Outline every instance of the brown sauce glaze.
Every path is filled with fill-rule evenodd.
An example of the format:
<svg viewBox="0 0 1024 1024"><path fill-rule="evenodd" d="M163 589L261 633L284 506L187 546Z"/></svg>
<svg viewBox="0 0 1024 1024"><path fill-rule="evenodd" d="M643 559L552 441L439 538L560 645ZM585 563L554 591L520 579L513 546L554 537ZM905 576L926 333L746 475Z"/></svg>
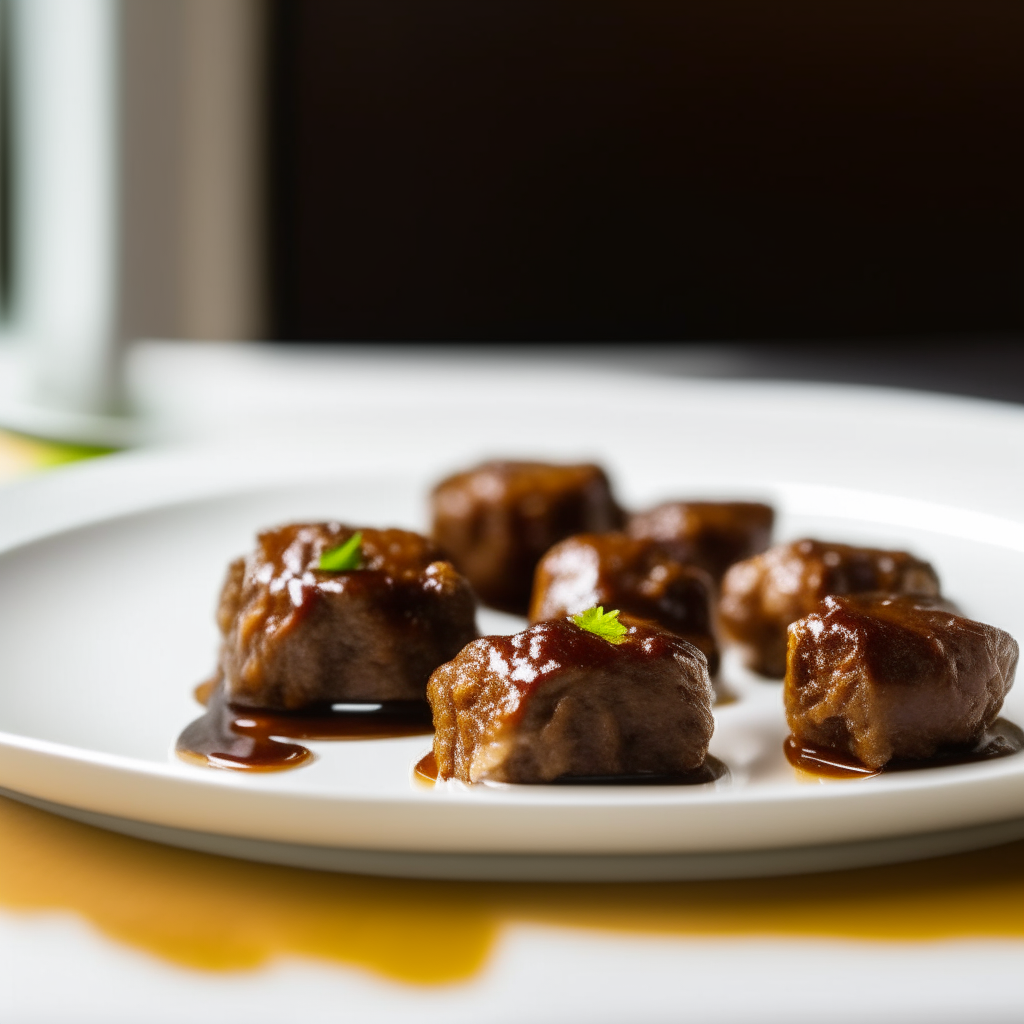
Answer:
<svg viewBox="0 0 1024 1024"><path fill-rule="evenodd" d="M418 781L423 781L432 784L436 782L438 775L438 768L436 759L432 748L414 765L414 774Z"/></svg>
<svg viewBox="0 0 1024 1024"><path fill-rule="evenodd" d="M176 743L176 753L184 760L205 766L248 771L275 771L297 767L309 761L313 755L305 746L284 740L352 740L377 739L431 734L433 730L429 704L415 701L389 702L377 705L366 705L367 710L357 710L355 705L322 705L294 712L248 708L227 703L222 686L207 693L207 712L187 726Z"/></svg>
<svg viewBox="0 0 1024 1024"><path fill-rule="evenodd" d="M566 619L539 623L511 636L486 636L466 646L457 656L434 671L427 688L436 727L434 747L441 777L469 782L548 783L562 776L578 777L676 774L693 771L704 762L713 730L712 695L705 657L692 644L659 628L631 622L613 642Z"/></svg>
<svg viewBox="0 0 1024 1024"><path fill-rule="evenodd" d="M931 758L916 760L894 760L880 769L871 769L844 752L803 743L790 734L784 742L784 751L788 762L800 771L826 778L866 778L889 773L979 762L1013 755L1024 749L1024 733L1019 727L1005 719L999 718L976 745L968 749L949 750Z"/></svg>
<svg viewBox="0 0 1024 1024"><path fill-rule="evenodd" d="M564 620L536 624L520 634L486 636L479 643L486 641L489 668L496 673L509 692L499 711L510 722L518 722L525 712L531 693L564 671L566 665L584 672L597 672L616 667L643 673L652 662L671 657L678 650L686 660L691 658L692 646L676 635L642 622L631 622L624 640L617 644L612 644ZM473 647L466 647L458 658L464 658Z"/></svg>
<svg viewBox="0 0 1024 1024"><path fill-rule="evenodd" d="M625 786L654 785L660 786L675 785L699 785L714 781L728 774L728 767L720 760L708 754L703 765L695 771L677 775L664 775L642 774L626 776L592 776L580 777L564 776L547 784L558 785L602 785ZM418 782L436 783L438 776L438 765L432 749L414 765L414 774Z"/></svg>
<svg viewBox="0 0 1024 1024"><path fill-rule="evenodd" d="M677 559L656 540L631 537L624 533L577 534L557 544L546 552L536 568L529 614L530 623L559 620L596 605L620 609L622 624L644 624L668 631L689 641L705 655L711 676L718 672L720 655L713 628L713 608L716 598L714 580L702 569Z"/></svg>
<svg viewBox="0 0 1024 1024"><path fill-rule="evenodd" d="M848 755L831 749L804 743L791 734L784 741L783 747L786 758L793 767L801 771L827 778L865 778L881 774L881 769L871 769Z"/></svg>

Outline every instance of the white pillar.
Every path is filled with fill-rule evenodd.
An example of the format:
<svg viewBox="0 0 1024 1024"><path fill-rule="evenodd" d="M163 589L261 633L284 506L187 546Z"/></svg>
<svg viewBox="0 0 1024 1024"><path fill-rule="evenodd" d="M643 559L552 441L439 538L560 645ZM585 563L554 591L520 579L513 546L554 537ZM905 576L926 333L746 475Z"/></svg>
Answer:
<svg viewBox="0 0 1024 1024"><path fill-rule="evenodd" d="M98 413L114 411L120 399L118 372L121 343L117 330L118 194L118 0L17 0L12 6L12 136L13 302L11 328L29 349L35 401L71 412Z"/></svg>

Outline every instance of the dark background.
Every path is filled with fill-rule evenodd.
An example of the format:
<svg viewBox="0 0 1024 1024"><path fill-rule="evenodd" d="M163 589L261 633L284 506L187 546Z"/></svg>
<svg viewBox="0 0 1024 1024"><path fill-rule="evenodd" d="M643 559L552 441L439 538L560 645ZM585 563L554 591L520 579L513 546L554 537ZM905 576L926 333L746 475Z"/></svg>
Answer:
<svg viewBox="0 0 1024 1024"><path fill-rule="evenodd" d="M1024 332L1024 4L991 0L807 0L271 0L271 262L273 337L308 340L524 341L742 339L903 339L1016 338Z"/></svg>

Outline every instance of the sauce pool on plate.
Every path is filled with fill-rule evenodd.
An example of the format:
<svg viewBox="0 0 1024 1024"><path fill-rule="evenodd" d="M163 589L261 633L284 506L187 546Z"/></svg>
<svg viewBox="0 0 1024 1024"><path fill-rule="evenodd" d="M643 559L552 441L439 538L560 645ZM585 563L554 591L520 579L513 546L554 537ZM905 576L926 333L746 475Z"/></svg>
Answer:
<svg viewBox="0 0 1024 1024"><path fill-rule="evenodd" d="M978 762L1010 756L1024 750L1024 732L1010 721L999 718L976 745L968 749L950 750L931 758L915 760L901 759L892 761L881 768L868 767L845 753L803 742L790 734L784 742L784 752L789 763L800 771L826 778L838 779L867 778L888 773Z"/></svg>
<svg viewBox="0 0 1024 1024"><path fill-rule="evenodd" d="M200 765L247 771L276 771L296 767L309 761L313 755L307 747L288 740L352 740L377 739L432 734L433 728L429 706L423 701L397 701L374 704L327 704L292 712L244 707L227 703L222 687L212 683L205 683L196 688L196 698L206 703L206 712L186 727L178 739L175 751L181 759Z"/></svg>

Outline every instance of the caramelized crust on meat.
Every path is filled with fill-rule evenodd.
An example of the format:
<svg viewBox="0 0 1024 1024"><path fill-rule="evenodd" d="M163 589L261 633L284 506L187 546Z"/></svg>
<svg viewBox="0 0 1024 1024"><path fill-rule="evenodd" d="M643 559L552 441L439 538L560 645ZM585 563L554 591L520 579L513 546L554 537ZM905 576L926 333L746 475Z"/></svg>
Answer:
<svg viewBox="0 0 1024 1024"><path fill-rule="evenodd" d="M349 571L329 572L318 569L320 554L347 541L357 529L337 523L293 524L259 534L254 552L230 565L217 613L223 637L219 669L230 702L254 707L294 709L324 702L422 700L431 671L476 637L474 596L468 584L425 537L407 530L362 528L363 567Z"/></svg>
<svg viewBox="0 0 1024 1024"><path fill-rule="evenodd" d="M703 765L714 726L711 710L712 692L704 656L690 644L666 632L644 626L631 626L622 643L614 644L565 620L538 624L512 636L488 636L467 645L456 658L436 669L427 688L435 725L434 751L440 777L468 782L493 781L537 784L567 777L675 774L692 771Z"/></svg>
<svg viewBox="0 0 1024 1024"><path fill-rule="evenodd" d="M893 759L924 759L948 749L974 745L994 722L1013 682L1019 647L1011 636L1000 629L956 615L940 600L881 594L825 597L817 611L790 625L784 694L787 719L793 735L801 742L849 754L870 768L879 768Z"/></svg>
<svg viewBox="0 0 1024 1024"><path fill-rule="evenodd" d="M606 474L596 465L555 465L543 463L493 461L447 478L436 486L432 494L433 539L469 581L484 604L516 614L527 613L535 566L547 548L575 533L616 529L623 518L614 500Z"/></svg>
<svg viewBox="0 0 1024 1024"><path fill-rule="evenodd" d="M905 552L873 549L806 539L774 546L762 554L733 565L723 578L718 620L725 635L743 646L747 666L766 676L781 677L785 671L787 625L814 611L821 599L830 594L847 594L874 591L932 596L939 595L939 582L933 567Z"/></svg>
<svg viewBox="0 0 1024 1024"><path fill-rule="evenodd" d="M683 564L659 543L613 532L602 534L584 534L571 537L552 547L539 562L535 575L529 618L531 623L565 618L597 605L621 610L626 619L647 621L686 639L705 654L711 674L717 672L719 655L712 624L713 581L704 570Z"/></svg>
<svg viewBox="0 0 1024 1024"><path fill-rule="evenodd" d="M775 513L772 507L762 503L689 501L685 502L667 502L647 511L633 514L628 519L626 530L632 537L656 540L664 545L677 560L704 568L718 582L730 565L764 551L770 542Z"/></svg>

